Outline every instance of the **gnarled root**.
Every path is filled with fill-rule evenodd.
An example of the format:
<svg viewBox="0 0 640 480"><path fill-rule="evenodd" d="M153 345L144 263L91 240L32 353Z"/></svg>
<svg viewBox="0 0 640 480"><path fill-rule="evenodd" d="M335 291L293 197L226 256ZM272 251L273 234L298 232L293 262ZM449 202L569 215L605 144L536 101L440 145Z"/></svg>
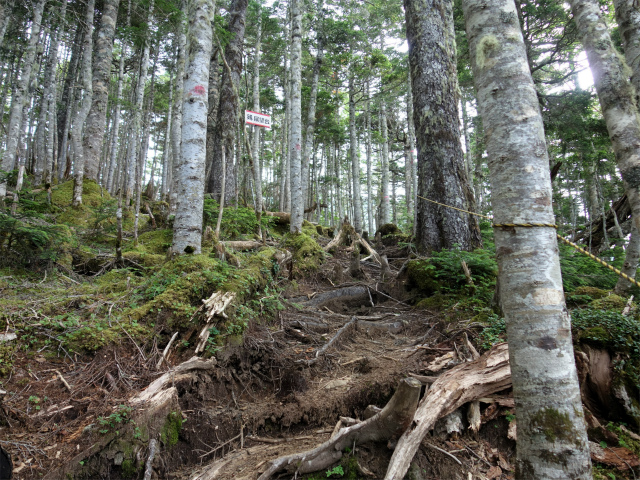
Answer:
<svg viewBox="0 0 640 480"><path fill-rule="evenodd" d="M269 480L279 471L295 472L302 474L322 470L339 461L345 448L355 444L388 439L399 436L411 423L419 398L421 386L420 382L412 378L406 378L401 381L393 397L381 411L369 419L350 427L341 429L338 433L327 441L310 451L284 456L270 462L268 469L257 480Z"/></svg>

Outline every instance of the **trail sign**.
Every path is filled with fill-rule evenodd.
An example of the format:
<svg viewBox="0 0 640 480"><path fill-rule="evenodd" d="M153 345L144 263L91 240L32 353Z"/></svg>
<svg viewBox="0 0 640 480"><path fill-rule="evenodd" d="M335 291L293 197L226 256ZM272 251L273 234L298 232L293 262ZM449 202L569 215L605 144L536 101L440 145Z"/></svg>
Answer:
<svg viewBox="0 0 640 480"><path fill-rule="evenodd" d="M246 110L245 111L245 123L262 127L269 129L271 129L271 119L270 115L263 114Z"/></svg>

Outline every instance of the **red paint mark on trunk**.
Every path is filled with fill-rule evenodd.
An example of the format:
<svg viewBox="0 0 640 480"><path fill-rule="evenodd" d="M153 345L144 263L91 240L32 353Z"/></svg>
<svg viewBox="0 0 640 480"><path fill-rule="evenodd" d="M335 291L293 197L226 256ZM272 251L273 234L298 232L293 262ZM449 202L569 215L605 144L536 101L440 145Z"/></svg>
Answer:
<svg viewBox="0 0 640 480"><path fill-rule="evenodd" d="M206 93L206 89L201 85L198 85L194 87L192 91L195 95L203 95Z"/></svg>

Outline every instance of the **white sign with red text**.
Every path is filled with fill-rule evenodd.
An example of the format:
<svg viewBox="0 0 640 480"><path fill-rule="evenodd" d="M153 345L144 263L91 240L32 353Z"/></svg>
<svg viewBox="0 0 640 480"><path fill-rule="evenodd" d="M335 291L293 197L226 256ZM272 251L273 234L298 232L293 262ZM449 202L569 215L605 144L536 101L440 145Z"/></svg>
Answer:
<svg viewBox="0 0 640 480"><path fill-rule="evenodd" d="M271 129L271 119L270 115L263 114L247 110L245 110L245 123L262 127L269 129Z"/></svg>

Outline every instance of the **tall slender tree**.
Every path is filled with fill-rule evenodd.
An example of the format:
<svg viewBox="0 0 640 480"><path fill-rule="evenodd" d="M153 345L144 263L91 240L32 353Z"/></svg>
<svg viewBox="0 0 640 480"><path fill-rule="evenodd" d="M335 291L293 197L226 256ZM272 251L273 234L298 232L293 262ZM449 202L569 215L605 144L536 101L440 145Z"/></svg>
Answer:
<svg viewBox="0 0 640 480"><path fill-rule="evenodd" d="M302 187L301 169L302 131L301 90L302 33L302 16L299 0L290 0L291 28L291 127L289 151L291 178L291 209L290 232L295 233L301 233L304 209L304 201Z"/></svg>
<svg viewBox="0 0 640 480"><path fill-rule="evenodd" d="M206 131L208 107L208 92L209 70L213 40L212 33L212 24L215 8L214 0L189 0L188 5L189 30L188 35L188 63L185 71L181 151L180 157L176 159L176 164L174 184L176 191L176 210L173 231L172 255L181 255L185 253L201 253L202 220L204 197L204 180L206 156Z"/></svg>
<svg viewBox="0 0 640 480"><path fill-rule="evenodd" d="M92 104L86 122L84 139L85 165L85 176L89 179L98 181L98 173L103 144L106 130L107 107L115 31L118 9L120 0L104 0L100 25L96 38L93 64L92 87L93 91Z"/></svg>

